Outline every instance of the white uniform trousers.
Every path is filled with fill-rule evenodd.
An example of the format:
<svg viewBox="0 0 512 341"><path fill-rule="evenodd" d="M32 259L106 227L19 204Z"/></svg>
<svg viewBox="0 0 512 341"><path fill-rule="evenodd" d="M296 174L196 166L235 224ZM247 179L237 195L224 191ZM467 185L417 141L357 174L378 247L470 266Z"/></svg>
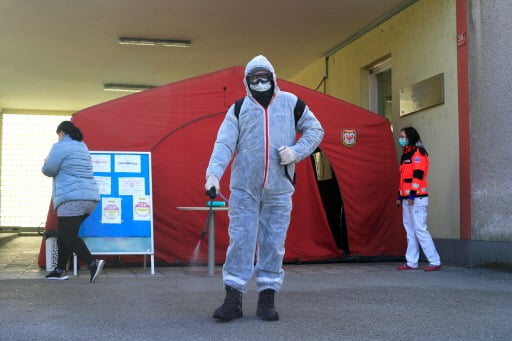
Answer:
<svg viewBox="0 0 512 341"><path fill-rule="evenodd" d="M407 265L414 268L418 267L419 253L419 247L421 246L422 250L430 264L434 266L441 265L440 258L426 224L427 219L428 197L416 197L413 205L409 205L407 199L403 199L402 203L403 211L403 222L407 236L407 244L406 259Z"/></svg>

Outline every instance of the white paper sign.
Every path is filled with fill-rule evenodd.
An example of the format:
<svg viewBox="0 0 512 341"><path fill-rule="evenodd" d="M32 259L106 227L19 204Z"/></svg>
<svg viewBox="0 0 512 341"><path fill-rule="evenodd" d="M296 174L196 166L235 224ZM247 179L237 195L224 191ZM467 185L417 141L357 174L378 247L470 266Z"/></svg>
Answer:
<svg viewBox="0 0 512 341"><path fill-rule="evenodd" d="M99 189L99 193L105 195L111 195L111 177L105 176L94 176L95 179Z"/></svg>
<svg viewBox="0 0 512 341"><path fill-rule="evenodd" d="M94 173L100 172L109 173L111 172L111 159L110 155L100 154L91 154L92 164Z"/></svg>
<svg viewBox="0 0 512 341"><path fill-rule="evenodd" d="M141 155L127 155L121 154L114 156L115 168L115 172L119 172L140 173L141 171Z"/></svg>
<svg viewBox="0 0 512 341"><path fill-rule="evenodd" d="M121 222L122 211L121 208L121 198L108 198L102 197L102 215L101 222L104 224L120 224Z"/></svg>
<svg viewBox="0 0 512 341"><path fill-rule="evenodd" d="M133 199L133 220L136 221L150 221L151 213L150 197L148 196L134 196Z"/></svg>
<svg viewBox="0 0 512 341"><path fill-rule="evenodd" d="M145 179L142 177L120 177L118 179L119 191L119 195L141 195L141 196L145 195Z"/></svg>

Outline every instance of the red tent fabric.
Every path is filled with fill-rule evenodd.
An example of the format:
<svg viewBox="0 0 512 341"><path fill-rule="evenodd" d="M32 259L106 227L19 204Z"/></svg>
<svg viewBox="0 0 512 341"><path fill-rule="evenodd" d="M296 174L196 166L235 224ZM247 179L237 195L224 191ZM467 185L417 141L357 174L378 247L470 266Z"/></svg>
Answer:
<svg viewBox="0 0 512 341"><path fill-rule="evenodd" d="M229 106L246 93L242 83L244 68L236 66L208 74L162 86L88 108L75 114L72 121L83 131L89 150L120 151L150 151L152 155L152 170L155 254L156 259L171 263L186 263L191 261L207 216L207 212L178 211L177 206L205 206L207 199L204 193L205 171L219 127ZM405 237L401 220L401 210L394 205L398 186L398 166L390 126L387 120L366 110L287 81L278 80L280 89L294 93L305 101L325 128L325 136L320 147L330 161L337 178L344 204L350 256L403 256L405 249ZM286 245L285 261L320 261L340 257L343 253L335 244L325 215L312 164L308 159L297 164L297 182L294 196L292 218ZM215 263L223 263L228 242L228 220L226 212L217 212ZM356 129L358 142L352 147L343 146L342 129ZM221 193L229 197L229 169L221 181ZM207 262L206 238L195 261Z"/></svg>

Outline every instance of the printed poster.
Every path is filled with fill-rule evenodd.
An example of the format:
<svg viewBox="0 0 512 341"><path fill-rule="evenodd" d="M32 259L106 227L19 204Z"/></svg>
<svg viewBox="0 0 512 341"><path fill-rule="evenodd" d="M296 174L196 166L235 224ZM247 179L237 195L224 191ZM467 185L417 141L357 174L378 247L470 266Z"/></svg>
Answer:
<svg viewBox="0 0 512 341"><path fill-rule="evenodd" d="M115 154L114 157L115 168L115 172L122 173L122 172L131 173L141 173L141 157L142 156L138 155Z"/></svg>
<svg viewBox="0 0 512 341"><path fill-rule="evenodd" d="M99 193L105 195L111 195L111 177L105 176L94 176L95 179L99 189Z"/></svg>
<svg viewBox="0 0 512 341"><path fill-rule="evenodd" d="M133 220L136 221L150 221L151 219L151 207L150 202L151 204L150 197L148 196L134 196L133 199Z"/></svg>
<svg viewBox="0 0 512 341"><path fill-rule="evenodd" d="M102 197L102 213L101 222L104 224L121 224L122 209L121 202L121 198L110 198Z"/></svg>
<svg viewBox="0 0 512 341"><path fill-rule="evenodd" d="M119 195L139 195L144 196L146 192L145 191L145 179L142 177L119 177L118 179L119 191Z"/></svg>
<svg viewBox="0 0 512 341"><path fill-rule="evenodd" d="M110 173L111 171L111 157L110 155L100 154L91 154L92 164L93 168L93 172L96 173L100 172L101 173Z"/></svg>

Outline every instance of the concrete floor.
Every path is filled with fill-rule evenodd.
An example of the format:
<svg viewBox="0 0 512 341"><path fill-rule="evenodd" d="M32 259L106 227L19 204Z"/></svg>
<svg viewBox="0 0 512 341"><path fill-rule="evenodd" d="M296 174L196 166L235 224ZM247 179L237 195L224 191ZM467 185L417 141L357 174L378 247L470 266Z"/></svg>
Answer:
<svg viewBox="0 0 512 341"><path fill-rule="evenodd" d="M276 322L263 322L255 314L257 297L254 280L249 283L249 293L244 296L244 318L226 323L220 323L211 319L212 311L223 302L224 295L221 280L221 268L217 266L215 276L208 276L206 266L156 267L156 275L151 275L149 269L107 267L95 283L90 285L88 276L72 277L66 281L49 281L43 278L47 271L38 268L36 261L42 237L22 236L0 244L0 340L266 340L512 340L512 273L481 269L470 269L446 265L438 272L411 271L401 272L395 270L397 263L350 263L285 265L286 279L281 291L276 297L276 306L281 318Z"/></svg>

